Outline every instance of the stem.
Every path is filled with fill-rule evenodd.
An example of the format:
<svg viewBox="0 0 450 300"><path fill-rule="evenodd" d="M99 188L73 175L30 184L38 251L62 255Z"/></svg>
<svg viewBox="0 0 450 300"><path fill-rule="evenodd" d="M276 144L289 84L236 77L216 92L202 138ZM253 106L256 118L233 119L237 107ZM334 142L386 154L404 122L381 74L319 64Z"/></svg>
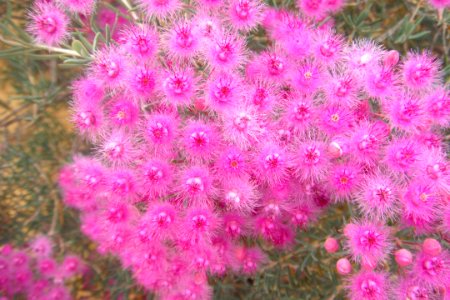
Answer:
<svg viewBox="0 0 450 300"><path fill-rule="evenodd" d="M1 41L6 44L12 46L16 46L24 48L34 48L46 50L50 52L59 53L77 57L83 57L82 55L77 52L73 50L56 47L44 45L42 44L35 44L29 45L14 41L6 39L1 35L0 36L0 41Z"/></svg>
<svg viewBox="0 0 450 300"><path fill-rule="evenodd" d="M139 19L139 18L135 11L134 11L132 6L128 0L121 0L122 4L126 7L135 21L138 21Z"/></svg>

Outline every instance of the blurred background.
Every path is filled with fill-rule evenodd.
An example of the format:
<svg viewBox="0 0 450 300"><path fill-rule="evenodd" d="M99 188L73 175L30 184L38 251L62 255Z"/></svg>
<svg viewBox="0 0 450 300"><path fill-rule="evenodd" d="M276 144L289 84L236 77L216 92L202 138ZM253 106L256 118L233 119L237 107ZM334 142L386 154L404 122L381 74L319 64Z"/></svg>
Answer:
<svg viewBox="0 0 450 300"><path fill-rule="evenodd" d="M70 283L76 299L153 299L151 295L135 286L129 273L121 269L117 260L97 254L94 245L80 233L77 213L63 206L57 184L58 170L77 153L90 153L90 146L76 136L70 122L70 82L81 74L82 66L75 64L62 64L58 56L19 47L8 46L1 40L10 37L18 37L25 42L30 39L24 30L26 23L26 13L32 1L24 0L0 0L0 245L10 243L16 246L23 246L30 238L41 232L50 234L56 242L57 257L69 253L77 253L92 267L84 278L76 278ZM341 284L333 270L335 259L325 254L321 246L327 236L334 233L352 214L351 208L344 205L332 208L334 213L326 213L316 226L298 234L296 246L291 251L277 252L267 249L273 262L268 265L255 277L249 278L232 275L219 279L210 279L214 287L215 299L345 299ZM346 1L345 9L335 16L336 30L350 39L370 38L390 49L395 49L404 54L411 49L432 51L442 62L447 83L450 75L448 36L450 17L449 11L438 11L425 0L378 0L354 1ZM293 0L269 0L268 5L287 8L295 6ZM105 0L98 9L111 9Z"/></svg>

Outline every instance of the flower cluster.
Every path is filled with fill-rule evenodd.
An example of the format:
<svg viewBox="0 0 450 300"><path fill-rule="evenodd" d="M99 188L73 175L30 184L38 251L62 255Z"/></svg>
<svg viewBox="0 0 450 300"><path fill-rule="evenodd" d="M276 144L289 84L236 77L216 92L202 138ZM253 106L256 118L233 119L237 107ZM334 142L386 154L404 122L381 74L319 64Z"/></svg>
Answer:
<svg viewBox="0 0 450 300"><path fill-rule="evenodd" d="M351 299L387 299L393 295L388 274L376 270L393 254L395 230L411 227L416 234L450 233L450 211L448 199L450 176L442 134L450 115L450 92L443 84L439 61L430 53L413 51L401 60L397 51L389 51L369 40L358 40L348 43L322 18L343 6L342 1L301 0L297 3L301 13L269 8L258 0L201 0L186 7L177 0L138 0L135 21L141 14L149 17L147 22L127 22L113 43L95 52L86 74L73 83L72 120L80 134L95 145L94 155L74 157L74 162L63 169L60 178L66 204L81 211L82 231L98 244L98 251L118 256L125 268L131 270L137 282L166 299L208 299L211 293L206 274L221 276L230 271L251 275L268 259L254 241L259 238L279 249L291 248L297 230L302 230L331 204L345 202L358 208L359 217L344 228L350 258L363 269L353 276L348 286ZM433 256L424 250L416 254L415 268L399 282L399 299L419 299L403 292L450 288L449 253L444 250ZM45 16L47 2L39 3L32 28L38 40L52 44L63 38L64 17ZM350 274L353 265L343 257L337 264L340 274ZM245 38L261 41L264 50L255 51ZM337 241L328 239L326 247L332 252L337 251ZM67 6L70 11L86 11L87 5ZM59 1L59 10L68 2L77 1Z"/></svg>
<svg viewBox="0 0 450 300"><path fill-rule="evenodd" d="M15 249L10 244L3 245L0 249L0 295L2 295L13 298L23 296L27 299L40 300L48 299L61 300L72 299L69 290L65 287L64 282L73 277L84 272L85 267L81 259L74 255L66 255L61 262L57 262L52 256L53 252L53 245L50 239L46 236L41 235L32 240L27 247L20 249Z"/></svg>

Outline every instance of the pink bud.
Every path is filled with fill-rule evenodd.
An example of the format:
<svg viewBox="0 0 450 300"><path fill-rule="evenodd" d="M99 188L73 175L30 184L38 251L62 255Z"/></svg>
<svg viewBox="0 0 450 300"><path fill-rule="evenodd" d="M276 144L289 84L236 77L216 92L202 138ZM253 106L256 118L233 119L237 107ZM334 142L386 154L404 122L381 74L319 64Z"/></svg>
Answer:
<svg viewBox="0 0 450 300"><path fill-rule="evenodd" d="M328 148L328 152L329 152L331 156L336 158L342 156L343 152L342 148L341 147L338 142L334 141L333 141L329 144Z"/></svg>
<svg viewBox="0 0 450 300"><path fill-rule="evenodd" d="M436 256L440 254L442 252L442 248L440 244L436 239L428 238L424 240L423 245L423 251L427 254L432 256Z"/></svg>
<svg viewBox="0 0 450 300"><path fill-rule="evenodd" d="M403 267L407 266L411 264L413 259L412 255L410 251L406 249L400 249L395 252L395 260L399 266Z"/></svg>
<svg viewBox="0 0 450 300"><path fill-rule="evenodd" d="M352 233L356 227L356 225L351 223L350 223L346 225L343 230L344 235L348 236L352 234Z"/></svg>
<svg viewBox="0 0 450 300"><path fill-rule="evenodd" d="M325 250L329 253L334 253L339 250L339 246L338 242L335 238L329 237L328 237L325 242L324 245Z"/></svg>
<svg viewBox="0 0 450 300"><path fill-rule="evenodd" d="M393 67L398 63L399 59L399 55L398 51L394 50L391 50L385 55L384 60L384 66L388 68L392 68Z"/></svg>
<svg viewBox="0 0 450 300"><path fill-rule="evenodd" d="M205 100L201 98L196 98L194 101L194 106L197 111L204 111L206 108Z"/></svg>
<svg viewBox="0 0 450 300"><path fill-rule="evenodd" d="M342 258L338 260L336 264L336 268L339 274L342 275L348 275L352 270L352 266L350 262L347 258Z"/></svg>

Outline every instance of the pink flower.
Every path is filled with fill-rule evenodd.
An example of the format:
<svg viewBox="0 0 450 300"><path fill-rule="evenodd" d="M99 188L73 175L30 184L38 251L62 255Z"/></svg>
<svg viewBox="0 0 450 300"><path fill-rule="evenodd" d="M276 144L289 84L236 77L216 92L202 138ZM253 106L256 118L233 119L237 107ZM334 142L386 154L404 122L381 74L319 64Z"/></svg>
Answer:
<svg viewBox="0 0 450 300"><path fill-rule="evenodd" d="M184 104L188 103L196 91L196 82L193 71L189 68L174 68L168 72L163 81L163 89L166 97L169 102L181 103Z"/></svg>
<svg viewBox="0 0 450 300"><path fill-rule="evenodd" d="M256 167L258 171L258 175L261 180L271 184L280 183L287 174L287 168L289 159L286 152L283 148L271 143L266 143L261 150L255 160Z"/></svg>
<svg viewBox="0 0 450 300"><path fill-rule="evenodd" d="M154 57L158 49L158 42L159 44L158 34L155 29L148 25L144 25L140 26L131 26L122 31L121 35L121 39L125 45L123 47L133 55L136 60L144 59L145 60L152 60Z"/></svg>
<svg viewBox="0 0 450 300"><path fill-rule="evenodd" d="M314 40L314 56L320 61L326 64L333 64L341 58L344 44L344 38L331 31L318 31L313 38Z"/></svg>
<svg viewBox="0 0 450 300"><path fill-rule="evenodd" d="M74 13L77 13L86 15L90 15L93 11L95 7L95 4L96 0L57 0L57 1L61 6Z"/></svg>
<svg viewBox="0 0 450 300"><path fill-rule="evenodd" d="M153 114L149 115L144 123L143 133L144 137L148 142L150 146L156 150L167 150L172 147L178 132L178 122L175 115L168 113L160 112L162 113L154 112Z"/></svg>
<svg viewBox="0 0 450 300"><path fill-rule="evenodd" d="M167 33L165 39L165 43L168 51L170 55L176 59L187 59L191 58L196 55L200 48L200 39L199 34L193 24L185 20L179 20L174 23L171 29Z"/></svg>
<svg viewBox="0 0 450 300"><path fill-rule="evenodd" d="M123 96L119 96L119 97L113 100L109 106L111 107L109 112L110 120L113 124L119 127L123 126L127 127L131 127L135 125L138 119L139 111L138 107L132 100L127 98Z"/></svg>
<svg viewBox="0 0 450 300"><path fill-rule="evenodd" d="M53 251L53 244L51 240L46 236L42 235L38 235L32 242L31 241L30 248L33 252L38 258L43 258L51 256Z"/></svg>
<svg viewBox="0 0 450 300"><path fill-rule="evenodd" d="M323 179L327 175L330 165L330 161L326 149L327 149L325 143L321 141L312 140L310 141L307 140L299 145L299 146L293 154L292 164L295 169L296 175L301 179L307 181L313 182L317 182Z"/></svg>
<svg viewBox="0 0 450 300"><path fill-rule="evenodd" d="M450 118L450 92L447 90L439 88L433 93L425 99L425 104L427 112L431 122L436 125L447 126Z"/></svg>
<svg viewBox="0 0 450 300"><path fill-rule="evenodd" d="M395 293L396 299L403 300L428 299L432 296L432 291L428 288L424 286L422 282L415 280L410 276L403 278L401 278L395 289Z"/></svg>
<svg viewBox="0 0 450 300"><path fill-rule="evenodd" d="M435 84L439 81L440 77L439 68L439 64L435 57L433 57L430 53L426 52L420 53L414 53L410 52L407 57L403 64L403 78L406 85L410 88L414 90L428 88Z"/></svg>
<svg viewBox="0 0 450 300"><path fill-rule="evenodd" d="M99 152L106 162L112 165L124 165L130 162L134 158L135 152L131 136L123 131L117 130L112 132L109 136L105 137L102 144L99 149Z"/></svg>
<svg viewBox="0 0 450 300"><path fill-rule="evenodd" d="M256 187L253 183L248 180L235 178L230 180L223 184L223 201L226 207L231 210L239 212L242 214L248 214L252 213L255 209L257 204L257 196Z"/></svg>
<svg viewBox="0 0 450 300"><path fill-rule="evenodd" d="M226 147L222 152L217 160L217 170L220 176L231 177L243 177L247 173L248 165L248 159L246 155L242 151L235 147Z"/></svg>
<svg viewBox="0 0 450 300"><path fill-rule="evenodd" d="M125 58L123 54L121 54L118 48L111 46L112 47L105 48L101 50L97 53L91 66L92 77L93 76L99 80L106 86L111 89L115 89L124 86L124 80L126 77L127 67L127 63Z"/></svg>
<svg viewBox="0 0 450 300"><path fill-rule="evenodd" d="M175 237L175 235L178 229L178 213L175 207L170 204L164 203L156 203L140 218L138 228L138 235L141 241L148 243L154 244L160 240L168 240Z"/></svg>
<svg viewBox="0 0 450 300"><path fill-rule="evenodd" d="M356 190L356 188L360 185L361 177L360 168L355 166L350 163L345 163L347 164L337 165L331 168L328 181L333 191L333 197L339 200L346 200L350 198Z"/></svg>
<svg viewBox="0 0 450 300"><path fill-rule="evenodd" d="M231 24L235 29L240 30L248 31L255 27L262 20L263 14L263 4L257 0L232 0L228 5L228 19Z"/></svg>
<svg viewBox="0 0 450 300"><path fill-rule="evenodd" d="M181 7L181 3L177 0L137 0L137 2L144 11L148 16L152 16L160 18L165 18L169 17L175 13Z"/></svg>
<svg viewBox="0 0 450 300"><path fill-rule="evenodd" d="M139 181L139 186L143 193L151 198L155 197L164 196L167 194L170 189L173 182L173 172L174 174L173 166L167 162L163 160L156 159L152 159L147 161L138 167Z"/></svg>
<svg viewBox="0 0 450 300"><path fill-rule="evenodd" d="M62 43L68 36L67 28L69 24L69 20L65 13L52 3L45 1L36 1L29 16L31 22L28 26L28 30L35 38L37 42L53 46Z"/></svg>
<svg viewBox="0 0 450 300"><path fill-rule="evenodd" d="M146 65L137 65L130 69L127 75L126 81L127 85L127 89L128 93L138 99L149 100L153 96L158 89L160 82L160 74L155 70Z"/></svg>
<svg viewBox="0 0 450 300"><path fill-rule="evenodd" d="M211 78L207 84L208 88L207 93L207 98L208 104L210 108L216 111L221 112L232 107L236 106L239 99L240 93L240 83L237 78L230 74L225 72L221 72L216 74Z"/></svg>
<svg viewBox="0 0 450 300"><path fill-rule="evenodd" d="M188 124L187 124L183 131L183 135L182 144L185 151L189 160L209 160L214 157L216 148L219 142L219 135L215 127L210 124L199 121L192 121Z"/></svg>
<svg viewBox="0 0 450 300"><path fill-rule="evenodd" d="M436 224L439 214L439 196L435 189L432 188L429 183L426 182L412 181L401 199L402 209L402 221L405 225L414 227L417 233L431 232Z"/></svg>
<svg viewBox="0 0 450 300"><path fill-rule="evenodd" d="M240 247L235 250L235 255L237 263L245 274L252 275L256 273L258 269L267 259L266 255L257 247L249 248Z"/></svg>
<svg viewBox="0 0 450 300"><path fill-rule="evenodd" d="M192 166L183 171L180 175L179 181L179 185L178 189L182 200L187 200L187 204L201 205L207 203L214 192L213 182L212 177L208 169L202 166Z"/></svg>
<svg viewBox="0 0 450 300"><path fill-rule="evenodd" d="M326 7L324 4L325 0L298 0L298 5L300 8L306 15L320 19L325 13Z"/></svg>
<svg viewBox="0 0 450 300"><path fill-rule="evenodd" d="M208 61L213 67L224 70L231 70L236 68L240 66L243 61L244 57L243 46L243 42L240 37L233 33L229 32L223 32L218 34L209 42L208 48L206 55Z"/></svg>
<svg viewBox="0 0 450 300"><path fill-rule="evenodd" d="M385 300L389 299L389 295L390 287L387 274L369 271L361 271L353 276L350 280L347 288L349 291L349 296L351 300Z"/></svg>
<svg viewBox="0 0 450 300"><path fill-rule="evenodd" d="M379 262L384 261L387 257L391 248L391 246L388 227L387 228L381 224L374 223L366 221L362 221L354 224L351 223L347 225L344 234L347 238L347 246L354 260L361 263L367 267L374 268Z"/></svg>
<svg viewBox="0 0 450 300"><path fill-rule="evenodd" d="M427 254L423 252L419 252L416 256L415 264L413 268L413 275L418 281L423 282L425 286L435 288L447 283L450 275L450 257L448 251L443 251L442 253L436 256L432 256Z"/></svg>
<svg viewBox="0 0 450 300"><path fill-rule="evenodd" d="M362 185L356 199L358 205L365 217L375 220L384 220L392 218L398 213L398 206L399 188L388 175L380 173L375 174L375 175L368 177Z"/></svg>

